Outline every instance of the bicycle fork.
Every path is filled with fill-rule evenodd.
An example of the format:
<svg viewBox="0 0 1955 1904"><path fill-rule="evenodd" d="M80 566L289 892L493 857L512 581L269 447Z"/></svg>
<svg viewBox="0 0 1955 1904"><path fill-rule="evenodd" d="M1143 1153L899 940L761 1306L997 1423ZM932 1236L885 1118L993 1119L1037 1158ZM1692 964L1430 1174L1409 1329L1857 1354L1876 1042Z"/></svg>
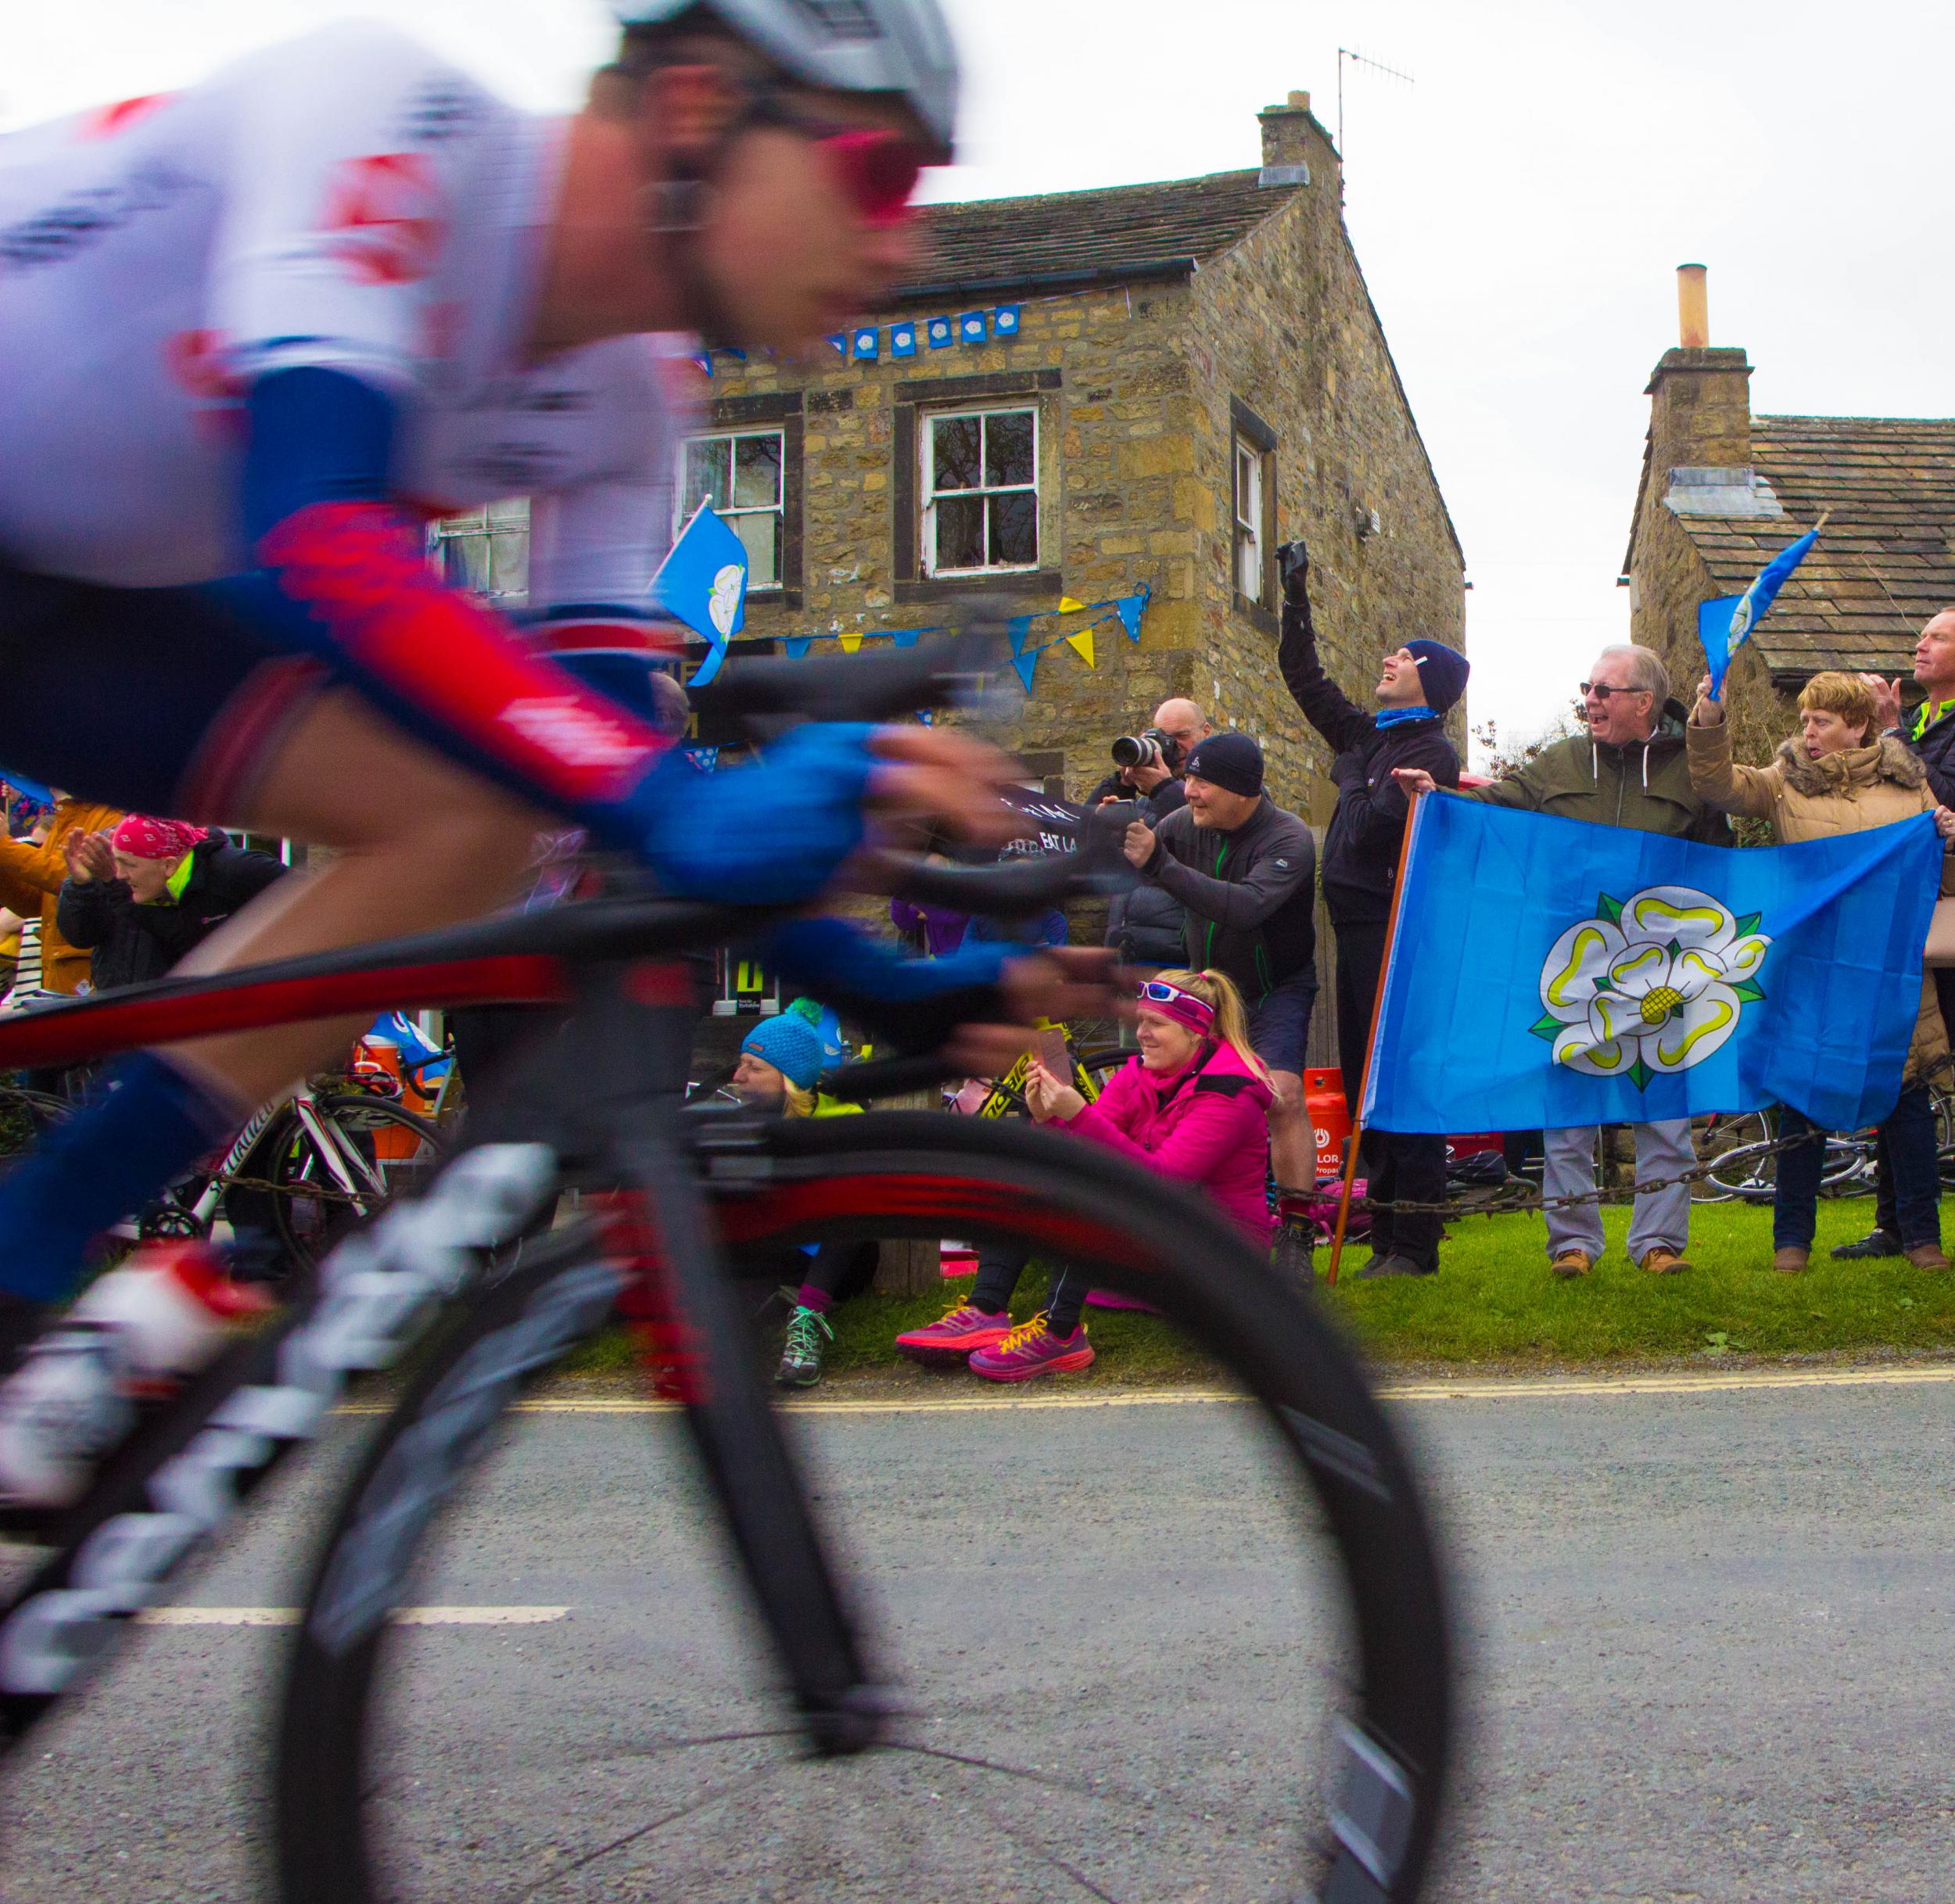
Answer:
<svg viewBox="0 0 1955 1904"><path fill-rule="evenodd" d="M789 1678L809 1742L819 1754L854 1753L876 1742L891 1709L884 1691L870 1680L854 1622L812 1511L803 1477L769 1400L751 1325L735 1295L720 1245L673 1114L662 1106L646 1106L617 1136L620 1176L637 1192L629 1221L642 1280L638 1317L661 1337L705 1473L766 1627Z"/></svg>

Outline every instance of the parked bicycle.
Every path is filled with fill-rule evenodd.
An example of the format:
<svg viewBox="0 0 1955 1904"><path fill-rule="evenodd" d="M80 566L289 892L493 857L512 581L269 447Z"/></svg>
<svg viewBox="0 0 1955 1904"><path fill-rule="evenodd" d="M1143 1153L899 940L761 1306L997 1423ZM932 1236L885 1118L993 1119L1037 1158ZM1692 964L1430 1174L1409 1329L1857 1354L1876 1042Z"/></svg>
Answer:
<svg viewBox="0 0 1955 1904"><path fill-rule="evenodd" d="M0 1065L99 1056L153 1035L227 1031L401 1002L547 1006L529 1045L475 1097L461 1154L316 1267L296 1261L278 1314L147 1419L75 1506L30 1529L47 1556L0 1604L0 1720L17 1745L290 1451L320 1431L358 1375L413 1358L364 1461L335 1504L296 1631L278 1719L272 1859L284 1904L590 1897L623 1882L662 1896L995 1899L1002 1870L1025 1896L1416 1898L1434 1846L1451 1729L1451 1640L1438 1558L1408 1461L1350 1352L1322 1314L1201 1199L1106 1153L1013 1122L886 1112L823 1121L682 1109L697 1006L681 954L752 930L756 915L626 894L425 938L206 979L169 981L0 1024ZM1096 1282L1147 1300L1211 1356L1239 1400L1214 1404L1214 1465L1170 1514L1151 1490L1123 1540L1087 1528L1049 1564L1090 1569L1092 1626L1057 1629L1038 1581L986 1570L997 1620L1039 1640L1038 1671L1013 1646L963 1647L963 1608L919 1608L896 1580L872 1626L867 1590L845 1583L830 1526L875 1496L877 1477L822 1468L814 1490L779 1417L737 1288L741 1253L826 1238L949 1235L1016 1242L1090 1267ZM526 1391L618 1315L630 1321L648 1367L676 1389L697 1476L593 1475L616 1507L554 1501L505 1593L531 1590L570 1552L616 1583L626 1612L540 1626L457 1681L438 1630L392 1619L408 1601L479 1586L482 1529L504 1526ZM859 719L942 699L950 687L926 652L756 672L752 696ZM986 870L892 866L888 883L909 896L976 911L1029 910L1080 890L1070 866L1021 863ZM685 1595L685 1533L703 1482L759 1619L711 1630ZM865 1099L936 1079L939 1062L895 1061L837 1082ZM1009 1540L1009 1491L977 1478L963 1537ZM755 1801L793 1784L808 1803L777 1815Z"/></svg>

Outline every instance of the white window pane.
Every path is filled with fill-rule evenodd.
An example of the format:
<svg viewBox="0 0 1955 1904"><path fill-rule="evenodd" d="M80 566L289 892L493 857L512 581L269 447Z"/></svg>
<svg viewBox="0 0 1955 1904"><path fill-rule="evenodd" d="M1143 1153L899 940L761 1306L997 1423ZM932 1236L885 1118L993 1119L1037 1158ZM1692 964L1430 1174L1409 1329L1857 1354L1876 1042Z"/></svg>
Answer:
<svg viewBox="0 0 1955 1904"><path fill-rule="evenodd" d="M737 507L777 508L781 500L782 437L777 434L735 438L733 443L734 465L731 500Z"/></svg>
<svg viewBox="0 0 1955 1904"><path fill-rule="evenodd" d="M990 487L1030 485L1034 481L1033 419L1030 411L988 415L985 420L985 482Z"/></svg>
<svg viewBox="0 0 1955 1904"><path fill-rule="evenodd" d="M974 417L933 419L934 489L938 492L970 489L979 487L981 464L981 420Z"/></svg>
<svg viewBox="0 0 1955 1904"><path fill-rule="evenodd" d="M780 580L780 516L771 511L738 514L727 518L746 549L748 560L748 588L752 589L778 586Z"/></svg>
<svg viewBox="0 0 1955 1904"><path fill-rule="evenodd" d="M446 536L442 544L443 579L450 586L480 593L490 586L490 543L486 534L468 533Z"/></svg>
<svg viewBox="0 0 1955 1904"><path fill-rule="evenodd" d="M493 592L501 596L524 596L528 593L529 534L526 528L498 529L490 536L490 584Z"/></svg>

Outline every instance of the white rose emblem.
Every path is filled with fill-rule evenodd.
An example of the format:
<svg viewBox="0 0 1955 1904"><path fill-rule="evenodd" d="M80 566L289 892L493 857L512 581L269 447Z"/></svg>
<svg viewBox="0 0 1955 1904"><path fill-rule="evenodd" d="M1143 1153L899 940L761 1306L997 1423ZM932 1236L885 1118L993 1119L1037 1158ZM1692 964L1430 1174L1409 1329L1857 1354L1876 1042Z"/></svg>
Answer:
<svg viewBox="0 0 1955 1904"><path fill-rule="evenodd" d="M1602 895L1597 916L1567 928L1555 942L1541 970L1539 992L1546 1015L1530 1028L1553 1043L1553 1061L1596 1077L1630 1076L1641 1088L1653 1075L1688 1070L1717 1051L1735 1031L1743 1006L1766 995L1755 981L1772 941L1757 932L1758 914L1738 920L1717 899L1700 891L1674 885L1643 889L1620 903Z"/></svg>
<svg viewBox="0 0 1955 1904"><path fill-rule="evenodd" d="M737 564L727 564L716 572L708 603L709 618L722 637L729 637L733 631L734 619L741 603L744 572Z"/></svg>

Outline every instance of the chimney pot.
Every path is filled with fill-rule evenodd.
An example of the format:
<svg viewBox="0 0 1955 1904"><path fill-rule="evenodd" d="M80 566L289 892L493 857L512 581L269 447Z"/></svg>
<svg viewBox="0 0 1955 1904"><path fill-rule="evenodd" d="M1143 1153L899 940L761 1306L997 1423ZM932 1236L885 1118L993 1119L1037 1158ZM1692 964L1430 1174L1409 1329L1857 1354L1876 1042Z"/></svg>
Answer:
<svg viewBox="0 0 1955 1904"><path fill-rule="evenodd" d="M1685 349L1702 349L1709 346L1708 302L1706 267L1700 264L1684 264L1677 268L1680 343Z"/></svg>
<svg viewBox="0 0 1955 1904"><path fill-rule="evenodd" d="M1288 104L1292 109L1307 111L1310 110L1311 95L1308 91L1292 90L1288 93Z"/></svg>

